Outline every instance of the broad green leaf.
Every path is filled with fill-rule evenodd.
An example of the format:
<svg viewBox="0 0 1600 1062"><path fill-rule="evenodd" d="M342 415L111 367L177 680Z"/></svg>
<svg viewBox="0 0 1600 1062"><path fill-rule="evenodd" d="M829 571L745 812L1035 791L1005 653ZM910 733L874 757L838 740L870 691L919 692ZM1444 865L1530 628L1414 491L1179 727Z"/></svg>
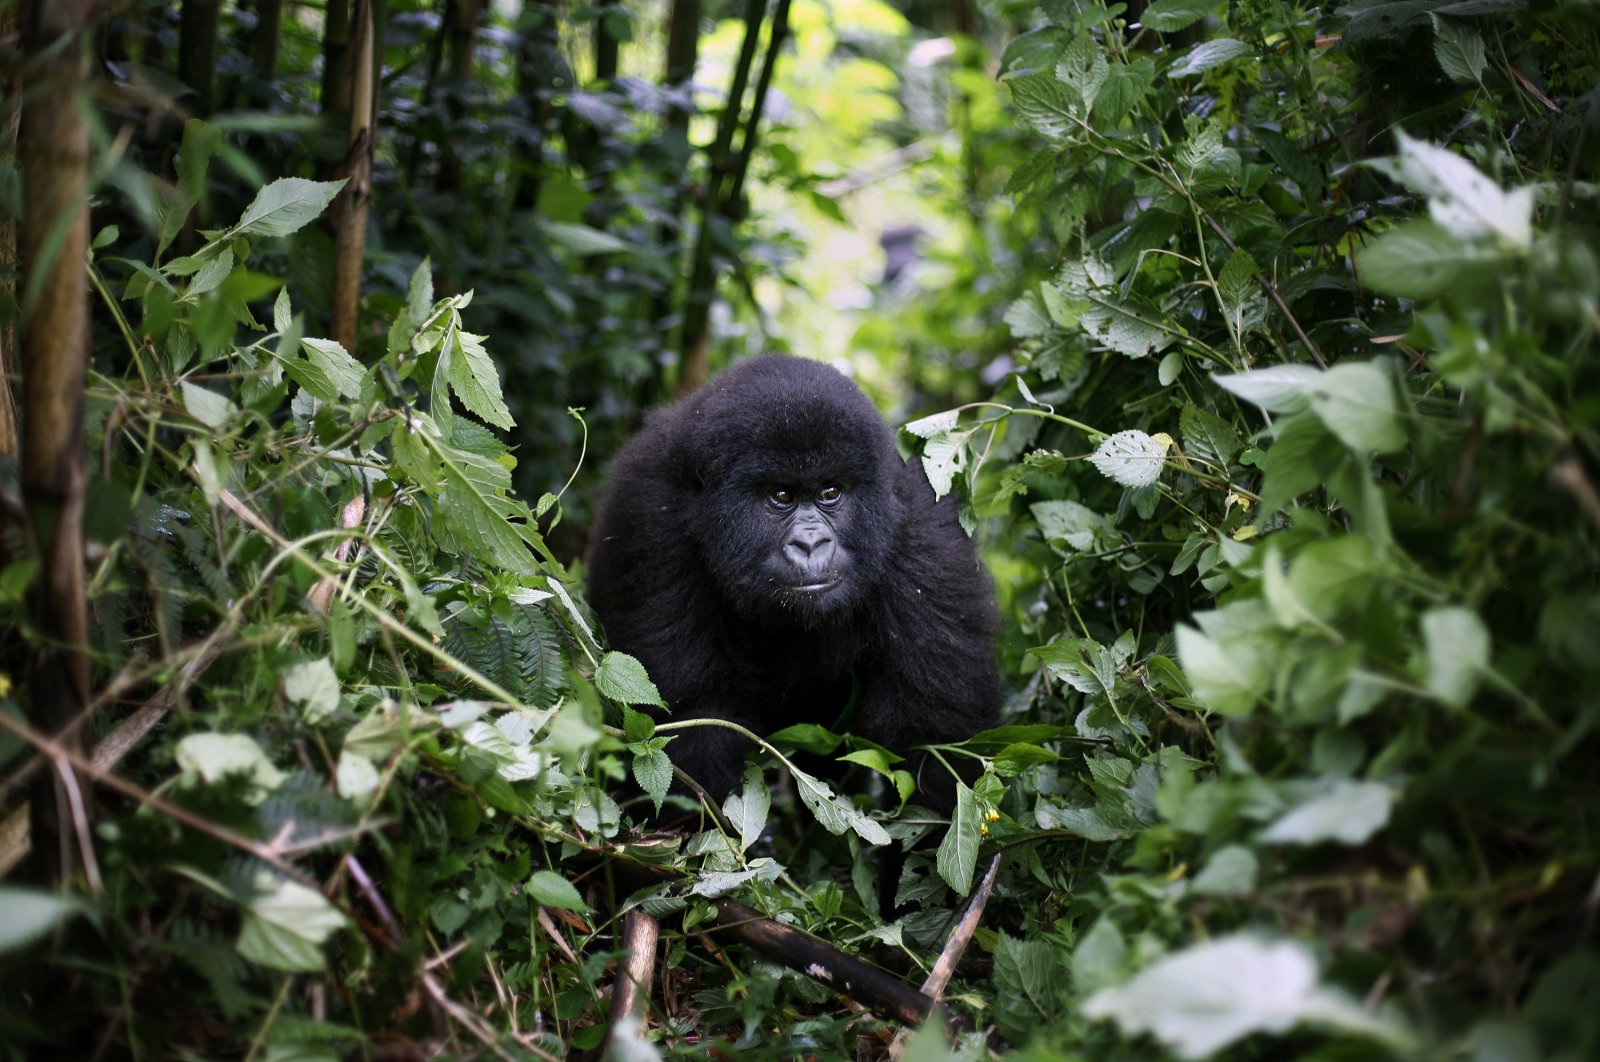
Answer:
<svg viewBox="0 0 1600 1062"><path fill-rule="evenodd" d="M194 276L185 292L184 299L191 299L215 290L226 280L234 265L234 257L231 250L224 248L214 256L206 260Z"/></svg>
<svg viewBox="0 0 1600 1062"><path fill-rule="evenodd" d="M1097 96L1108 75L1108 64L1101 49L1089 35L1085 34L1075 38L1062 53L1055 70L1057 77L1072 88L1078 95L1080 103L1073 113L1080 116L1085 115L1093 106Z"/></svg>
<svg viewBox="0 0 1600 1062"><path fill-rule="evenodd" d="M1435 13L1430 13L1435 33L1433 48L1434 54L1444 72L1455 81L1468 84L1481 83L1487 64L1484 41L1477 31L1466 23Z"/></svg>
<svg viewBox="0 0 1600 1062"><path fill-rule="evenodd" d="M647 704L664 708L668 707L643 666L636 658L621 652L612 651L605 653L595 674L595 685L603 695L624 704Z"/></svg>
<svg viewBox="0 0 1600 1062"><path fill-rule="evenodd" d="M339 396L350 398L358 397L366 370L338 341L314 338L302 338L301 344L309 360L328 378Z"/></svg>
<svg viewBox="0 0 1600 1062"><path fill-rule="evenodd" d="M581 256L615 253L637 252L637 248L632 244L603 231L586 225L538 219L537 225L541 232L553 243Z"/></svg>
<svg viewBox="0 0 1600 1062"><path fill-rule="evenodd" d="M1215 414L1191 404L1185 404L1180 416L1180 429L1186 453L1215 463L1225 469L1243 449L1244 444L1233 425Z"/></svg>
<svg viewBox="0 0 1600 1062"><path fill-rule="evenodd" d="M18 950L45 936L59 923L86 910L85 906L75 899L53 893L9 885L0 884L0 954Z"/></svg>
<svg viewBox="0 0 1600 1062"><path fill-rule="evenodd" d="M381 776L375 764L368 758L352 751L347 746L341 753L337 764L335 777L337 792L342 798L363 804L377 789L381 782Z"/></svg>
<svg viewBox="0 0 1600 1062"><path fill-rule="evenodd" d="M274 181L261 189L235 225L228 231L231 236L261 235L266 236L287 236L319 217L347 183L347 178L326 183L290 177Z"/></svg>
<svg viewBox="0 0 1600 1062"><path fill-rule="evenodd" d="M903 430L919 438L930 439L942 434L946 434L955 429L959 419L959 410L948 410L912 421L903 426Z"/></svg>
<svg viewBox="0 0 1600 1062"><path fill-rule="evenodd" d="M674 777L671 762L667 754L660 748L636 749L631 760L631 770L635 780L642 790L650 796L658 813Z"/></svg>
<svg viewBox="0 0 1600 1062"><path fill-rule="evenodd" d="M1429 299L1444 293L1466 278L1484 274L1503 259L1498 253L1464 243L1433 221L1419 219L1384 233L1357 253L1356 262L1362 284L1382 293L1415 299Z"/></svg>
<svg viewBox="0 0 1600 1062"><path fill-rule="evenodd" d="M1444 148L1411 138L1400 130L1396 130L1400 153L1392 171L1408 186L1429 198L1430 217L1453 236L1468 240L1492 234L1514 248L1528 248L1532 238L1533 187L1522 187L1506 193L1468 160Z"/></svg>
<svg viewBox="0 0 1600 1062"><path fill-rule="evenodd" d="M1096 258L1088 258L1066 264L1058 275L1056 286L1060 295L1077 311L1078 326L1113 349L1129 357L1141 357L1160 352L1175 340L1176 330L1166 325L1161 311L1136 297L1124 297L1116 283L1113 271L1107 263Z"/></svg>
<svg viewBox="0 0 1600 1062"><path fill-rule="evenodd" d="M284 674L284 692L292 703L302 706L307 721L318 722L338 709L340 701L340 683L329 660L325 657L295 664Z"/></svg>
<svg viewBox="0 0 1600 1062"><path fill-rule="evenodd" d="M1311 408L1334 435L1357 453L1396 451L1404 445L1405 437L1400 420L1400 411L1393 380L1373 362L1342 362L1324 372L1311 392Z"/></svg>
<svg viewBox="0 0 1600 1062"><path fill-rule="evenodd" d="M1197 894L1215 896L1244 896L1255 889L1258 870L1258 861L1250 849L1240 845L1227 845L1214 853L1201 871L1192 881L1190 889Z"/></svg>
<svg viewBox="0 0 1600 1062"><path fill-rule="evenodd" d="M1329 840L1350 845L1363 844L1388 822L1397 794L1393 788L1381 783L1340 780L1330 789L1293 808L1278 819L1263 832L1260 839L1266 843L1315 844Z"/></svg>
<svg viewBox="0 0 1600 1062"><path fill-rule="evenodd" d="M590 908L573 885L562 875L550 870L540 870L533 873L527 885L527 890L536 902L544 906L586 913Z"/></svg>
<svg viewBox="0 0 1600 1062"><path fill-rule="evenodd" d="M1429 610L1421 619L1425 653L1424 680L1429 690L1447 704L1459 708L1466 705L1477 690L1490 659L1490 638L1488 630L1476 612L1461 606L1441 606Z"/></svg>
<svg viewBox="0 0 1600 1062"><path fill-rule="evenodd" d="M1145 9L1140 19L1142 25L1163 33L1183 30L1216 10L1220 5L1219 0L1156 0Z"/></svg>
<svg viewBox="0 0 1600 1062"><path fill-rule="evenodd" d="M877 821L862 812L846 799L838 798L829 786L798 768L791 767L791 774L801 800L828 832L837 835L852 829L862 840L874 845L885 845L891 842L890 836Z"/></svg>
<svg viewBox="0 0 1600 1062"><path fill-rule="evenodd" d="M941 498L952 490L956 476L964 472L968 463L971 431L940 433L928 439L923 446L922 465L936 498Z"/></svg>
<svg viewBox="0 0 1600 1062"><path fill-rule="evenodd" d="M1290 413L1306 408L1310 403L1310 393L1321 377L1321 372L1314 367L1298 364L1282 364L1235 374L1213 375L1213 382L1226 390L1271 412Z"/></svg>
<svg viewBox="0 0 1600 1062"><path fill-rule="evenodd" d="M742 789L738 792L730 794L724 804L724 813L731 827L738 832L741 851L747 851L760 837L765 828L770 808L770 794L760 767L754 764L747 764L744 773Z"/></svg>
<svg viewBox="0 0 1600 1062"><path fill-rule="evenodd" d="M270 760L257 742L245 734L199 733L184 737L177 746L174 758L181 769L199 776L208 783L215 783L232 774L247 775L254 784L264 790L274 789L286 776Z"/></svg>
<svg viewBox="0 0 1600 1062"><path fill-rule="evenodd" d="M1171 439L1163 433L1153 437L1139 430L1124 430L1102 440L1088 460L1101 474L1126 487L1148 487L1159 480L1164 464L1166 450Z"/></svg>
<svg viewBox="0 0 1600 1062"><path fill-rule="evenodd" d="M1005 320L1013 336L1019 339L1040 337L1048 334L1054 330L1054 325L1037 291L1031 291L1014 301L1005 314ZM944 430L955 426L956 420L952 413Z"/></svg>
<svg viewBox="0 0 1600 1062"><path fill-rule="evenodd" d="M1341 613L1358 608L1378 586L1382 573L1376 552L1370 539L1362 535L1352 534L1310 543L1295 556L1289 568L1287 581L1295 597L1320 619L1330 622Z"/></svg>
<svg viewBox="0 0 1600 1062"><path fill-rule="evenodd" d="M1043 537L1050 542L1061 541L1077 552L1087 552L1108 546L1115 540L1115 532L1107 518L1076 501L1047 501L1035 503L1029 507Z"/></svg>
<svg viewBox="0 0 1600 1062"><path fill-rule="evenodd" d="M392 323L388 336L388 353L393 354L402 354L410 351L413 340L429 316L434 303L431 260L425 257L410 278L404 307Z"/></svg>
<svg viewBox="0 0 1600 1062"><path fill-rule="evenodd" d="M1308 155L1292 140L1277 130L1269 128L1258 128L1254 135L1275 165L1299 187L1303 200L1308 204L1319 202L1325 186L1325 177L1321 166Z"/></svg>
<svg viewBox="0 0 1600 1062"><path fill-rule="evenodd" d="M507 494L511 486L510 472L502 463L464 449L448 446L422 432L420 437L442 463L443 490L438 499L438 512L443 521L445 530L457 547L469 550L485 561L497 564L519 575L532 576L540 573L521 533L510 521L514 517L526 521L530 515L525 504Z"/></svg>
<svg viewBox="0 0 1600 1062"><path fill-rule="evenodd" d="M450 383L453 391L468 410L492 425L509 430L515 425L503 400L498 371L483 345L484 338L455 328L452 332L453 348L450 363Z"/></svg>
<svg viewBox="0 0 1600 1062"><path fill-rule="evenodd" d="M1238 40L1224 37L1201 42L1192 48L1169 67L1168 72L1169 77L1188 77L1197 75L1236 59L1254 55L1256 50L1250 45Z"/></svg>
<svg viewBox="0 0 1600 1062"><path fill-rule="evenodd" d="M345 919L322 894L295 881L280 878L272 871L260 870L253 879L253 894L245 903L245 917L236 945L237 952L245 958L271 968L293 972L316 972L325 968L321 945L333 933L344 926Z"/></svg>
<svg viewBox="0 0 1600 1062"><path fill-rule="evenodd" d="M1241 342L1244 335L1260 327L1266 316L1265 298L1257 282L1259 268L1251 255L1243 249L1237 249L1230 256L1217 277L1217 293L1225 313L1228 327L1236 342Z"/></svg>
<svg viewBox="0 0 1600 1062"><path fill-rule="evenodd" d="M185 408L197 420L209 428L220 430L237 411L237 407L226 397L201 386L184 381L180 385Z"/></svg>
<svg viewBox="0 0 1600 1062"><path fill-rule="evenodd" d="M392 454L397 468L429 494L438 493L443 481L440 463L434 452L418 435L425 431L437 436L437 431L428 415L413 411L410 417L395 417L390 439Z"/></svg>
<svg viewBox="0 0 1600 1062"><path fill-rule="evenodd" d="M1075 990L1080 994L1086 995L1116 983L1124 977L1127 960L1127 947L1124 937L1110 916L1102 915L1079 941L1072 954L1071 967Z"/></svg>
<svg viewBox="0 0 1600 1062"><path fill-rule="evenodd" d="M1319 985L1315 962L1300 944L1240 935L1205 942L1156 960L1125 984L1096 992L1082 1004L1081 1013L1090 1019L1114 1019L1127 1035L1150 1033L1182 1059L1202 1059L1254 1033L1282 1034L1304 1022L1332 1027L1344 1033L1374 1037L1396 1047L1409 1043L1404 1030L1383 1019L1368 1014L1358 1003Z"/></svg>
<svg viewBox="0 0 1600 1062"><path fill-rule="evenodd" d="M1153 82L1153 65L1149 57L1139 56L1129 63L1112 63L1095 101L1094 112L1096 128L1113 128L1129 115L1133 113L1149 92Z"/></svg>
<svg viewBox="0 0 1600 1062"><path fill-rule="evenodd" d="M1223 715L1247 715L1270 686L1277 648L1273 617L1258 601L1239 601L1216 611L1196 613L1194 618L1199 628L1180 623L1175 632L1180 662L1194 692L1195 700Z"/></svg>
<svg viewBox="0 0 1600 1062"><path fill-rule="evenodd" d="M1008 82L1014 107L1027 123L1037 132L1048 139L1059 141L1065 139L1081 126L1085 113L1081 97L1076 90L1051 73L1031 75L1013 79Z"/></svg>
<svg viewBox="0 0 1600 1062"><path fill-rule="evenodd" d="M802 723L783 728L767 735L767 740L781 749L793 749L821 756L831 755L844 740L841 736L817 724Z"/></svg>
<svg viewBox="0 0 1600 1062"><path fill-rule="evenodd" d="M981 816L971 788L958 780L955 784L956 797L952 813L952 821L937 851L936 868L942 879L959 895L966 896L970 890L981 838Z"/></svg>

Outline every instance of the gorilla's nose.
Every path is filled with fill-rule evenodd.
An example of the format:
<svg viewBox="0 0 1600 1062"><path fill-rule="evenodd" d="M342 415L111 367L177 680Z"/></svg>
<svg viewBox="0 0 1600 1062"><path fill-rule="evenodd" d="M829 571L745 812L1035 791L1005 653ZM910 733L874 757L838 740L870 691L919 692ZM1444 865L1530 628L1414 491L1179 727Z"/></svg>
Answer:
<svg viewBox="0 0 1600 1062"><path fill-rule="evenodd" d="M826 527L812 526L801 526L794 530L784 548L784 555L798 570L809 575L826 571L834 556L835 540Z"/></svg>

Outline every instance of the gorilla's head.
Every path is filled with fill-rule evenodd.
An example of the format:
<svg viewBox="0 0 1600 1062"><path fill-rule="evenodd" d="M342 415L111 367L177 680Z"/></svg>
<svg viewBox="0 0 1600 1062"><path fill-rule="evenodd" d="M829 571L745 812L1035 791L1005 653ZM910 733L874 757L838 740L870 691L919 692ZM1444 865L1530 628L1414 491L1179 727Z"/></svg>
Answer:
<svg viewBox="0 0 1600 1062"><path fill-rule="evenodd" d="M903 515L893 484L899 462L890 433L873 405L852 382L830 367L793 358L763 358L747 362L718 376L689 400L684 458L699 512L688 524L715 584L736 611L765 621L797 622L807 627L858 608L884 574Z"/></svg>

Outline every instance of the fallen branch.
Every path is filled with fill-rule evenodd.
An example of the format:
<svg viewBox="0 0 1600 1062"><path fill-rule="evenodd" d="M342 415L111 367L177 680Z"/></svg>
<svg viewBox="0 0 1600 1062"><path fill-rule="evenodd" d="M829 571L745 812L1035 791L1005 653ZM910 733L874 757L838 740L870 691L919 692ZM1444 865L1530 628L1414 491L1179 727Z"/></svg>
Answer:
<svg viewBox="0 0 1600 1062"><path fill-rule="evenodd" d="M821 939L761 915L757 910L732 900L718 900L715 931L725 933L788 966L803 973L887 1017L907 1024L920 1025L933 1010L934 1000L891 975L835 948Z"/></svg>

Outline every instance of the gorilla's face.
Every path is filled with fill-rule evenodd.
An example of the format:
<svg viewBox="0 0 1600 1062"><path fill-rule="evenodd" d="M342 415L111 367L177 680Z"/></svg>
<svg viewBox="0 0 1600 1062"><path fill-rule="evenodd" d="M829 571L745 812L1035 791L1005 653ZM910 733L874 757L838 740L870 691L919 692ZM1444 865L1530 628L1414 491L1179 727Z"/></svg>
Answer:
<svg viewBox="0 0 1600 1062"><path fill-rule="evenodd" d="M804 454L768 452L735 463L724 483L708 485L705 558L715 581L736 610L756 618L796 622L808 627L856 610L881 576L895 526L893 497L874 462L860 460L863 453L832 455L829 448ZM827 460L831 456L854 457L858 460Z"/></svg>

